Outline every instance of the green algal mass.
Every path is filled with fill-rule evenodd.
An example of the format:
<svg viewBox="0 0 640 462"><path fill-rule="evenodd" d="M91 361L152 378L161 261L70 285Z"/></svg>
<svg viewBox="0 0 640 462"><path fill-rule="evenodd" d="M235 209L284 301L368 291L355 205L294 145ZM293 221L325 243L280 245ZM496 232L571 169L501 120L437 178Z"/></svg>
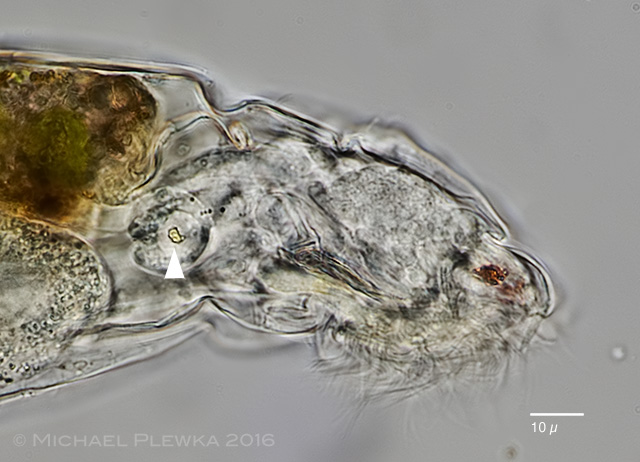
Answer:
<svg viewBox="0 0 640 462"><path fill-rule="evenodd" d="M78 115L69 109L59 107L55 107L44 111L33 118L33 121L25 126L19 135L26 162L35 176L52 186L77 188L84 186L90 178L89 174L91 159L91 149L87 127Z"/></svg>

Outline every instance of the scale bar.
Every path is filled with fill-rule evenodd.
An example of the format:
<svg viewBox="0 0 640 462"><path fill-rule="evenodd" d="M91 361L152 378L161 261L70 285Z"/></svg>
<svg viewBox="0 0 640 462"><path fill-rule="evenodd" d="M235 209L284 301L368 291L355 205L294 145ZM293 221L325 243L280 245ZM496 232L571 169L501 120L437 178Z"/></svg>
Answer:
<svg viewBox="0 0 640 462"><path fill-rule="evenodd" d="M559 416L584 416L584 413L530 413L530 416Z"/></svg>

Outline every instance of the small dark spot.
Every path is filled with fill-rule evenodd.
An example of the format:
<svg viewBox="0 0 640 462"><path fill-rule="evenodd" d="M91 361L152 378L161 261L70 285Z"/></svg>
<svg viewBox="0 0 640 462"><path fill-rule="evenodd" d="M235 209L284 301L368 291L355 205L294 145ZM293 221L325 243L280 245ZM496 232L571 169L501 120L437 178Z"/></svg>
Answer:
<svg viewBox="0 0 640 462"><path fill-rule="evenodd" d="M355 329L353 323L353 322L347 320L337 325L334 330L336 333L345 334L348 332L352 332L356 330Z"/></svg>
<svg viewBox="0 0 640 462"><path fill-rule="evenodd" d="M514 446L509 446L505 449L504 453L506 460L510 460L508 461L515 460L518 456L518 451L516 447Z"/></svg>
<svg viewBox="0 0 640 462"><path fill-rule="evenodd" d="M219 211L221 212L219 213L225 213L226 209L225 207L220 207Z"/></svg>
<svg viewBox="0 0 640 462"><path fill-rule="evenodd" d="M41 80L41 78L42 74L39 72L33 71L35 72L31 72L29 76L29 80L32 82L37 82Z"/></svg>
<svg viewBox="0 0 640 462"><path fill-rule="evenodd" d="M262 294L268 294L269 292L268 288L267 288L261 280L257 279L256 278L253 282L255 293Z"/></svg>
<svg viewBox="0 0 640 462"><path fill-rule="evenodd" d="M45 192L37 202L36 207L39 212L44 216L51 217L61 214L65 204L63 199L59 196L49 192Z"/></svg>
<svg viewBox="0 0 640 462"><path fill-rule="evenodd" d="M452 269L459 267L465 267L469 262L469 257L468 253L461 251L457 249L454 249L450 257L452 261Z"/></svg>
<svg viewBox="0 0 640 462"><path fill-rule="evenodd" d="M491 264L489 265L484 265L478 268L473 269L473 274L483 280L486 284L494 286L501 284L505 279L508 275L508 269L503 269L495 265Z"/></svg>
<svg viewBox="0 0 640 462"><path fill-rule="evenodd" d="M326 188L325 187L321 182L317 181L313 183L308 187L308 192L309 194L314 200L320 196L323 196L327 194Z"/></svg>

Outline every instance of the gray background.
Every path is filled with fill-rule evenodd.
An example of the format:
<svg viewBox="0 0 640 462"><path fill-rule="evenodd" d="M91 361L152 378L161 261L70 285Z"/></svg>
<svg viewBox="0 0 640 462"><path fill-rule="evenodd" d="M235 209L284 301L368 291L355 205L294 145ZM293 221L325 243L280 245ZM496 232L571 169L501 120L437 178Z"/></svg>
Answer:
<svg viewBox="0 0 640 462"><path fill-rule="evenodd" d="M313 354L304 346L281 353L240 358L219 353L203 335L158 358L60 391L0 406L0 447L2 460L333 460L529 460L631 461L640 457L639 334L640 328L638 242L640 83L640 6L631 1L351 2L329 5L324 2L279 1L272 4L255 1L212 2L76 1L36 2L2 1L0 27L3 38L23 40L36 46L61 46L140 58L164 58L203 66L225 85L240 93L309 95L359 115L406 124L421 141L438 147L486 192L523 241L549 264L561 283L562 300L548 334L558 338L551 346L534 350L496 391L469 399L433 397L394 407L369 410L350 428L344 400L306 369ZM274 434L275 445L269 448L33 447L32 435L116 435L129 445L135 433L154 435L214 434L223 447L229 433ZM559 426L554 436L533 434L531 411L586 412L585 418L541 419ZM25 435L26 445L16 445L16 435Z"/></svg>

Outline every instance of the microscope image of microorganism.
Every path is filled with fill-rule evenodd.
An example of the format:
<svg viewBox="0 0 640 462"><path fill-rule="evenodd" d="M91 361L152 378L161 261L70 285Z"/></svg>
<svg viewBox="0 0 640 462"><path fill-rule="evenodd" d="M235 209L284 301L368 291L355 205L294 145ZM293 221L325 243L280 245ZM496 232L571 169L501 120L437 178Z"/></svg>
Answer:
<svg viewBox="0 0 640 462"><path fill-rule="evenodd" d="M205 74L184 66L74 58L61 55L7 50L0 53L0 396L7 398L48 389L96 375L153 356L207 328L216 336L275 338L313 345L317 369L327 374L355 378L367 396L390 395L407 396L449 381L490 379L503 373L511 358L524 353L555 306L553 285L541 261L520 248L486 198L468 181L400 130L380 125L338 125L313 118L266 99L250 98L231 105L221 104L220 90ZM168 277L173 254L178 258L179 277Z"/></svg>

